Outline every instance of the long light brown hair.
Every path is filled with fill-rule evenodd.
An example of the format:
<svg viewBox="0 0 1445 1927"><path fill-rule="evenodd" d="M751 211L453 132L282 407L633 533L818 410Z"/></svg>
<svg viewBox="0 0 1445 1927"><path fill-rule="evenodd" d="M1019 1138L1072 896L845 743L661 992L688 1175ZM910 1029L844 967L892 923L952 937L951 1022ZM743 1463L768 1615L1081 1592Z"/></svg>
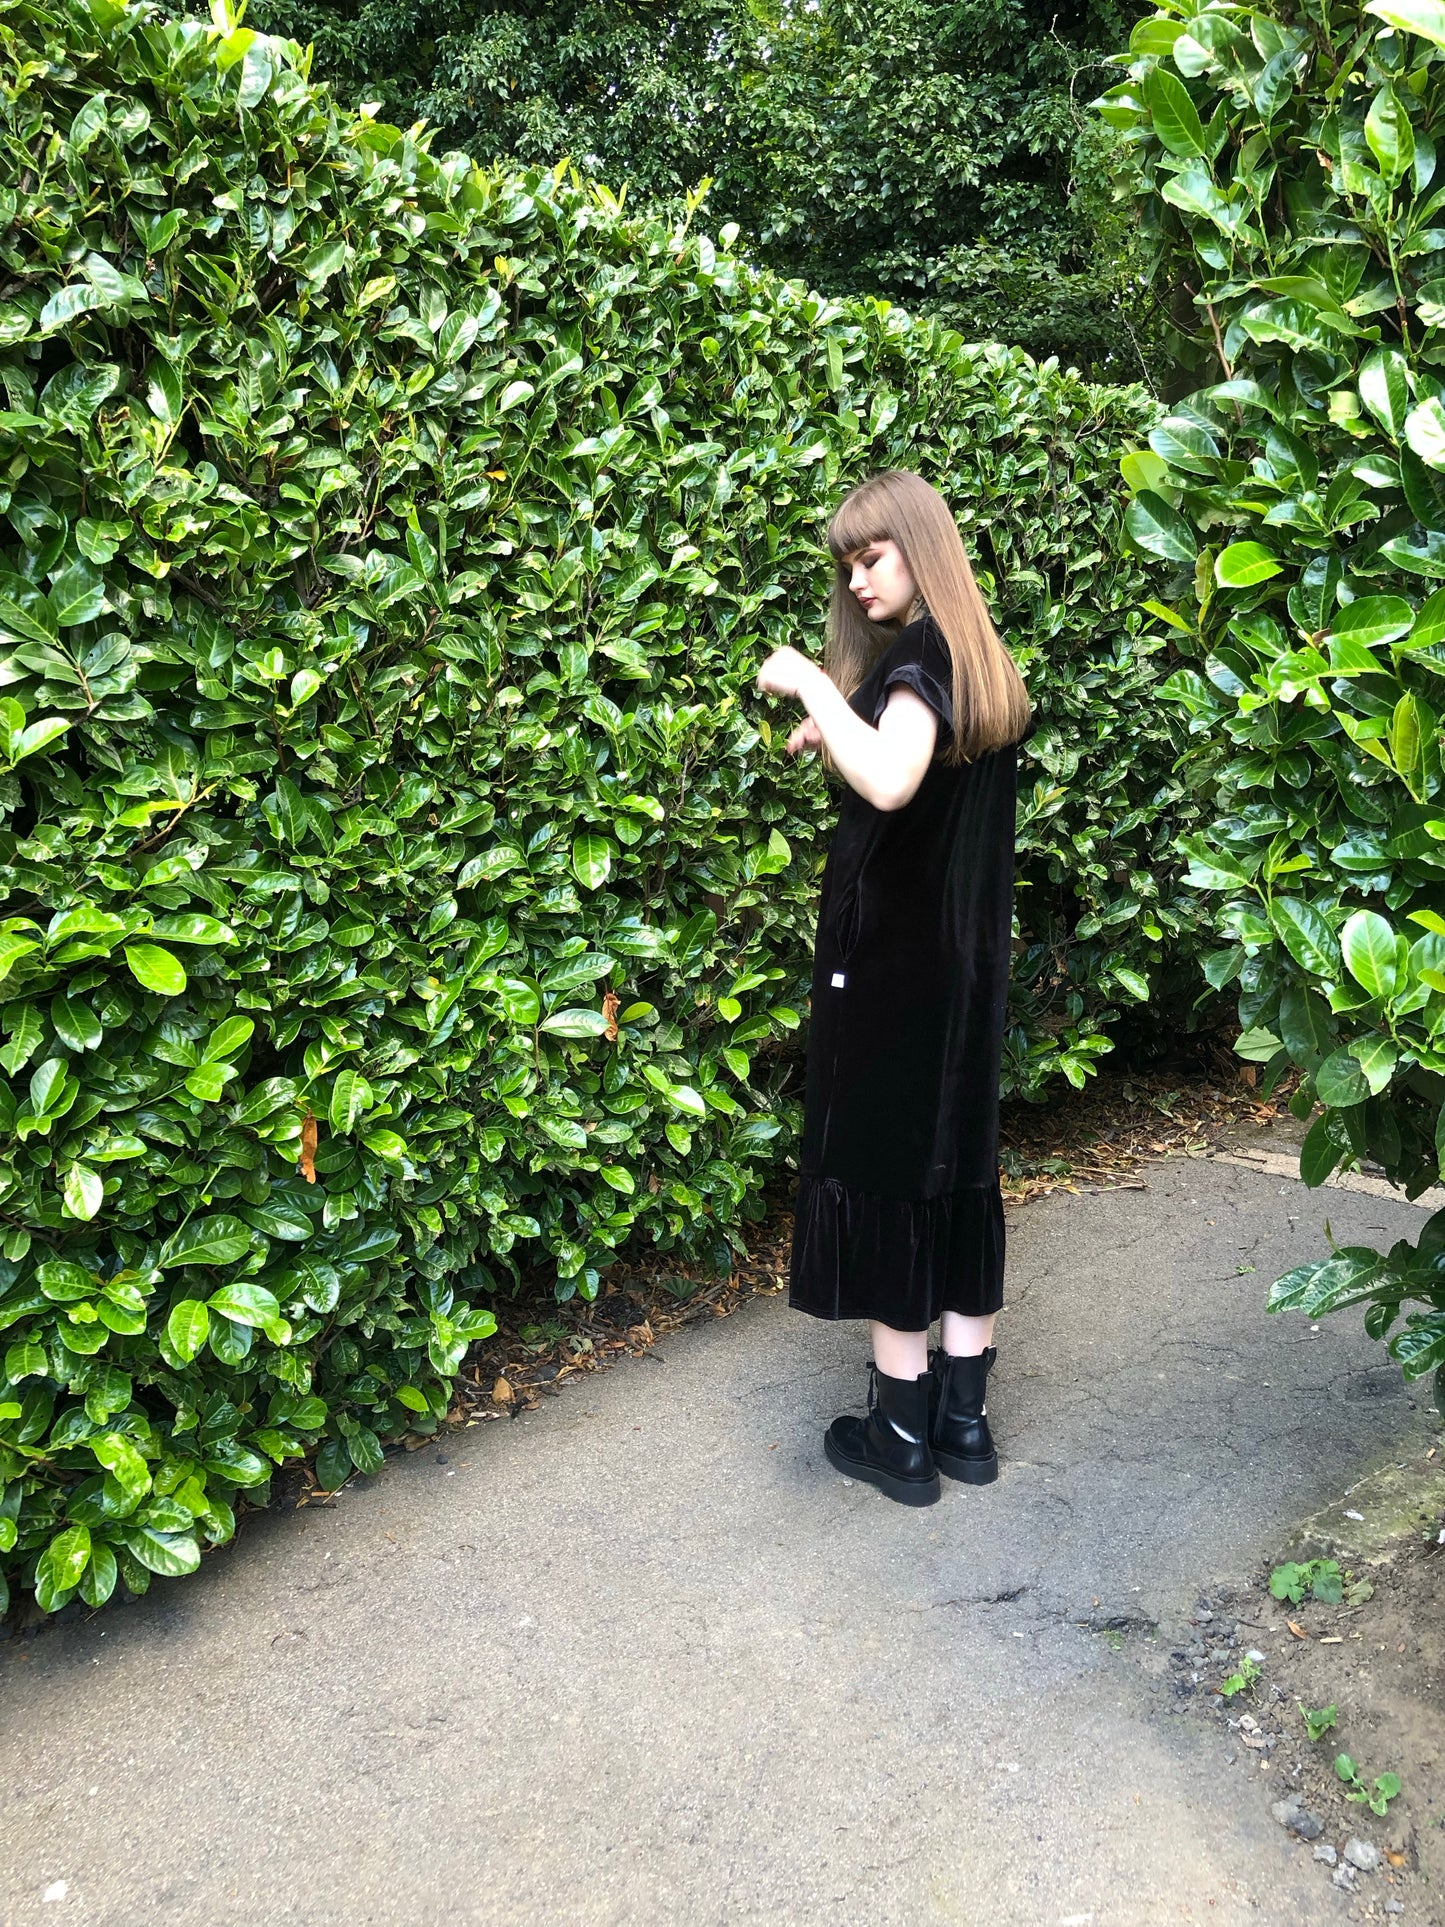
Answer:
<svg viewBox="0 0 1445 1927"><path fill-rule="evenodd" d="M869 545L889 538L897 544L923 602L946 644L952 662L953 739L943 759L956 765L1018 740L1026 730L1032 710L1022 676L996 630L976 581L953 515L939 493L917 473L892 469L874 475L847 494L831 520L827 541L835 562L824 666L845 696L853 693L904 624L870 621L849 589L850 557Z"/></svg>

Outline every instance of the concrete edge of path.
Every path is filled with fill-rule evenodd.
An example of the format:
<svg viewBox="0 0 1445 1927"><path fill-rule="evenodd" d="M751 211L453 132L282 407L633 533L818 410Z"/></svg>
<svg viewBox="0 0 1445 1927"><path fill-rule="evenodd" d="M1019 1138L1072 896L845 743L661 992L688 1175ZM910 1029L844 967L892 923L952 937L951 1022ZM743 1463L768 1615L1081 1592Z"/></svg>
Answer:
<svg viewBox="0 0 1445 1927"><path fill-rule="evenodd" d="M1445 1207L1445 1186L1432 1187L1413 1199L1408 1198L1403 1190L1385 1178L1360 1171L1344 1171L1331 1175L1320 1188L1344 1190L1383 1198L1431 1213ZM1298 1154L1271 1148L1237 1148L1190 1153L1204 1160L1233 1164L1272 1176L1301 1181Z"/></svg>

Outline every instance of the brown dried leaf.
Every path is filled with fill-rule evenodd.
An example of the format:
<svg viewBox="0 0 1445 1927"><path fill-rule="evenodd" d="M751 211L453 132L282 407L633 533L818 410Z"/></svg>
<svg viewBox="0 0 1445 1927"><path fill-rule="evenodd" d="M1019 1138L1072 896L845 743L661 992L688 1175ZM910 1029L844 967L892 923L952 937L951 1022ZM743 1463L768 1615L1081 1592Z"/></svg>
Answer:
<svg viewBox="0 0 1445 1927"><path fill-rule="evenodd" d="M619 1031L616 1019L620 1003L619 997L610 990L604 993L602 1011L607 1027L604 1034L610 1042L617 1042L619 1035Z"/></svg>
<svg viewBox="0 0 1445 1927"><path fill-rule="evenodd" d="M515 1396L512 1385L505 1377L500 1376L495 1380L492 1392L492 1397L495 1402L502 1404L512 1403Z"/></svg>
<svg viewBox="0 0 1445 1927"><path fill-rule="evenodd" d="M1291 1634L1300 1639L1308 1639L1309 1635L1306 1629L1293 1619L1286 1622Z"/></svg>
<svg viewBox="0 0 1445 1927"><path fill-rule="evenodd" d="M316 1183L314 1158L318 1142L318 1132L317 1119L308 1108L304 1115L302 1127L299 1168L307 1183Z"/></svg>

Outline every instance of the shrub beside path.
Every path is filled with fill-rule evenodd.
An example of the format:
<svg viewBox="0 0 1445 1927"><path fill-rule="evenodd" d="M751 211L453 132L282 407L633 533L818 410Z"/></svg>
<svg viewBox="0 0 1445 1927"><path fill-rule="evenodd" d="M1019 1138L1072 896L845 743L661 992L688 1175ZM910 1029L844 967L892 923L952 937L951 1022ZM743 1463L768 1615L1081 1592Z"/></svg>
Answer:
<svg viewBox="0 0 1445 1927"><path fill-rule="evenodd" d="M1433 1413L1356 1323L1267 1319L1265 1285L1318 1245L1326 1214L1340 1242L1388 1241L1419 1224L1415 1207L1360 1192L1311 1193L1273 1171L1178 1157L1147 1168L1148 1189L1050 1196L1010 1216L1011 1287L994 1408L1008 1455L1000 1484L912 1513L836 1477L821 1460L821 1429L864 1385L861 1332L800 1319L775 1297L670 1336L652 1354L569 1385L535 1412L441 1438L323 1509L267 1516L187 1583L3 1648L5 1734L0 1739L0 1916L7 1922L313 1927L548 1920L583 1923L1088 1922L1090 1927L1341 1921L1384 1898L1342 1892L1269 1815L1272 1790L1251 1757L1227 1769L1215 1734L1170 1714L1175 1684L1118 1649L1179 1621L1204 1588L1247 1575L1296 1520L1339 1497L1364 1469L1424 1447ZM1409 1920L1431 1920L1427 1893L1405 1887Z"/></svg>

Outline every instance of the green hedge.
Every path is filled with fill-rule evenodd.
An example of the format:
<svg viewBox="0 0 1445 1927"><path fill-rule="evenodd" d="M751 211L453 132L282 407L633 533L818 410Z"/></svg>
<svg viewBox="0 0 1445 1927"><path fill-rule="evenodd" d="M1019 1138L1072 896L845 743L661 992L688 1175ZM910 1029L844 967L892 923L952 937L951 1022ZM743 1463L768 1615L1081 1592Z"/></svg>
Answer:
<svg viewBox="0 0 1445 1927"><path fill-rule="evenodd" d="M1307 1184L1368 1156L1413 1197L1438 1180L1445 1160L1445 798L1441 761L1445 642L1445 228L1435 224L1445 203L1445 17L1433 0L1374 0L1367 6L1221 8L1172 3L1134 29L1128 77L1100 105L1134 140L1138 187L1163 263L1196 292L1199 337L1226 378L1179 404L1125 468L1136 493L1127 521L1137 545L1177 571L1176 630L1196 662L1167 685L1197 739L1184 770L1212 812L1203 832L1183 842L1224 942L1204 963L1210 985L1237 987L1241 1053L1263 1064L1266 1089L1293 1063L1305 1073L1291 1106L1312 1121L1300 1161ZM1415 1243L1341 1249L1275 1282L1270 1306L1314 1315L1356 1303L1412 1379L1433 1371L1445 1410L1445 1214L1436 1214Z"/></svg>
<svg viewBox="0 0 1445 1927"><path fill-rule="evenodd" d="M485 1301L533 1265L589 1296L616 1247L635 1234L726 1264L766 1173L792 1146L812 915L831 806L818 768L790 764L750 680L761 654L787 638L816 644L827 577L821 530L841 489L878 465L922 465L957 502L1043 716L1023 811L1020 957L1008 1076L1030 1096L1061 1072L1079 1082L1125 1010L1168 979L1188 916L1168 870L1176 728L1154 699L1165 661L1137 614L1147 569L1116 552L1116 456L1157 414L1150 400L959 339L878 303L826 304L706 239L626 216L606 190L558 175L496 174L334 105L291 45L103 0L0 4L7 77L0 142L0 669L9 752L1 777L0 1340L0 1562L51 1607L190 1568L280 1464L317 1448L324 1482L379 1465L382 1439L437 1425L466 1345L494 1327Z"/></svg>

